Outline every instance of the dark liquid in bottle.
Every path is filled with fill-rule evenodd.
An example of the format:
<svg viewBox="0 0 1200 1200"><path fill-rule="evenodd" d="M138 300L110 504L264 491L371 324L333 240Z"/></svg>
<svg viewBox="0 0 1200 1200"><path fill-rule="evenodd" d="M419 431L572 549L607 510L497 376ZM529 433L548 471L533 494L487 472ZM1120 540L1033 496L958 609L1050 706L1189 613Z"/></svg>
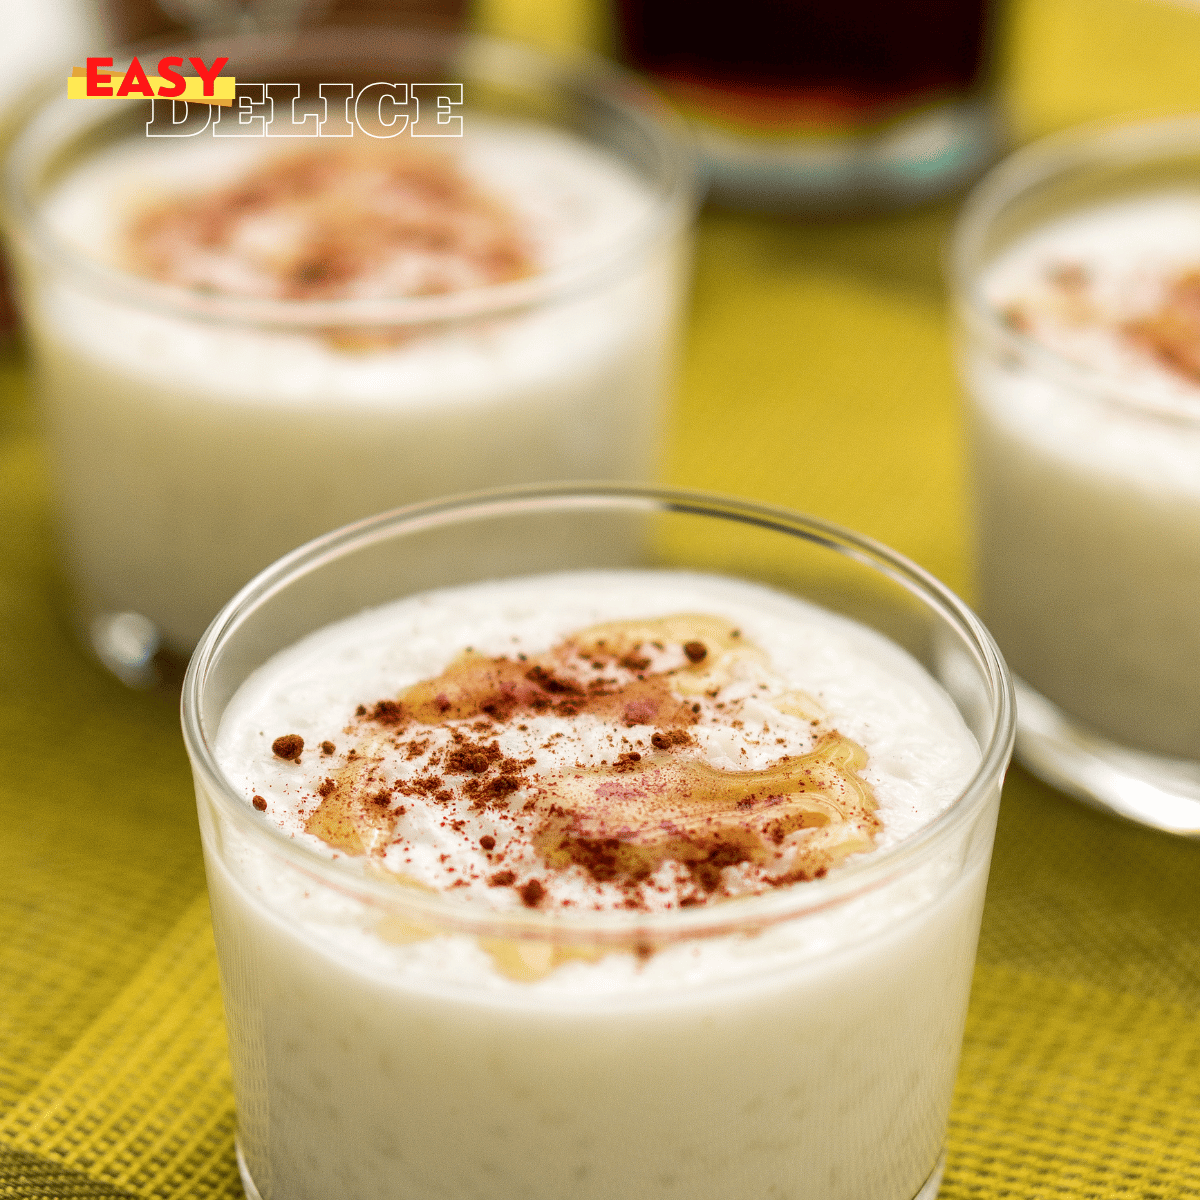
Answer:
<svg viewBox="0 0 1200 1200"><path fill-rule="evenodd" d="M661 82L677 99L699 101L707 93L740 98L740 115L753 123L778 124L788 118L776 108L783 103L792 121L828 126L880 119L924 100L964 95L982 83L987 67L988 5L985 0L739 0L700 4L692 0L618 0L622 48L627 62Z"/></svg>

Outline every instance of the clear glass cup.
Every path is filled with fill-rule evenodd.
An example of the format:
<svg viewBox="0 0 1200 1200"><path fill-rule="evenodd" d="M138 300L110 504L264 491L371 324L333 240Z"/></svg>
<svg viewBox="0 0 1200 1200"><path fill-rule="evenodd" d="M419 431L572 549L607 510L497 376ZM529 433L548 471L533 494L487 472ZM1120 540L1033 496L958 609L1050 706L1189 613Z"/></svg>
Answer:
<svg viewBox="0 0 1200 1200"><path fill-rule="evenodd" d="M297 550L259 576L220 613L196 649L183 687L183 730L194 773L233 1065L242 1176L249 1197L372 1196L622 1200L684 1194L697 1200L779 1194L835 1200L925 1200L936 1195L1002 780L1012 746L1015 711L1005 666L986 629L959 600L919 568L869 540L799 514L701 494L593 485L546 485L412 506L338 531ZM587 567L687 568L753 581L811 600L880 632L908 651L945 689L981 748L979 769L955 801L913 836L812 881L752 898L658 913L569 910L495 913L455 898L385 882L302 846L257 815L218 765L213 743L229 700L253 671L302 636L366 608L438 587ZM559 949L576 961L635 953L645 964L617 987L559 986L543 969ZM455 947L477 938L531 974L476 980L457 975ZM670 962L716 950L705 970L676 975Z"/></svg>
<svg viewBox="0 0 1200 1200"><path fill-rule="evenodd" d="M988 270L1010 248L1053 223L1104 205L1195 190L1200 182L1200 121L1190 118L1090 129L1057 136L1019 152L994 171L968 200L956 231L952 266L958 317L960 369L965 385L973 477L979 610L1003 650L1016 679L1019 708L1018 757L1039 776L1072 795L1155 828L1200 836L1200 469L1200 390L1170 394L1111 366L1093 366L1050 348L986 298Z"/></svg>
<svg viewBox="0 0 1200 1200"><path fill-rule="evenodd" d="M670 382L695 198L692 156L678 123L636 80L596 60L564 64L515 45L435 33L360 27L226 38L173 50L209 62L219 53L239 80L237 105L188 136L147 136L150 100L53 99L32 117L15 144L6 177L7 219L58 501L63 556L81 632L103 661L130 683L152 682L164 651L185 660L209 621L236 590L281 554L326 530L400 504L476 488L568 477L648 481L656 474L662 413ZM536 239L552 226L564 240L536 273L507 282L400 298L268 299L195 290L143 278L113 262L115 230L101 229L83 243L47 217L48 195L108 163L128 163L168 192L190 163L258 162L268 154L403 146L407 153L473 154L475 175L504 171L499 194L532 206L521 218ZM154 127L196 129L208 106L179 111L157 100ZM406 107L378 92L379 80L418 86L429 79L449 83L444 95L413 89ZM599 163L621 181L619 204L580 175L584 160ZM442 117L463 136L430 138ZM581 222L587 236L570 242L571 221ZM143 66L171 51L141 50ZM265 136L217 137L231 127ZM515 150L500 139L529 135Z"/></svg>

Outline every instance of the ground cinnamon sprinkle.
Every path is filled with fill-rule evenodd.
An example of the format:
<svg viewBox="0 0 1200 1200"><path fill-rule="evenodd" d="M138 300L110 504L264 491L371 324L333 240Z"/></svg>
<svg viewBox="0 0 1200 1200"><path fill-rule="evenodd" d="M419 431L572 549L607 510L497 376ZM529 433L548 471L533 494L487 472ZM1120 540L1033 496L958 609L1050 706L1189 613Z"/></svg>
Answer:
<svg viewBox="0 0 1200 1200"><path fill-rule="evenodd" d="M272 751L275 756L285 760L299 762L301 754L304 748L304 739L297 734L288 734L275 739L272 744Z"/></svg>
<svg viewBox="0 0 1200 1200"><path fill-rule="evenodd" d="M456 747L445 758L445 772L453 774L479 774L487 771L489 767L503 756L497 743L493 741L490 745L468 744Z"/></svg>
<svg viewBox="0 0 1200 1200"><path fill-rule="evenodd" d="M1121 330L1129 340L1156 359L1162 366L1194 383L1200 383L1200 268L1182 274L1172 281L1158 310L1147 316L1125 323Z"/></svg>
<svg viewBox="0 0 1200 1200"><path fill-rule="evenodd" d="M870 790L860 777L866 753L831 728L816 734L811 752L779 756L759 770L713 768L697 750L696 729L703 721L750 738L737 701L720 700L730 664L762 652L714 617L678 617L605 626L574 635L544 653L490 656L465 651L439 675L408 687L401 694L358 705L341 765L311 784L318 801L305 829L345 853L383 855L392 847L418 847L422 834L405 832L407 808L394 799L411 796L477 855L473 878L492 888L511 888L526 908L558 904L554 883L572 872L618 892L614 904L645 909L651 890L663 891L662 870L674 871L671 902L686 907L721 897L731 868L759 891L819 877L848 854L870 848L880 825ZM529 730L529 717L585 717L606 735L612 751L600 761L538 769L539 757L506 754L499 733L521 730L546 753L565 735L561 730L539 740ZM275 753L300 752L299 737L291 734L274 742ZM777 741L763 724L764 745Z"/></svg>
<svg viewBox="0 0 1200 1200"><path fill-rule="evenodd" d="M1025 334L1030 332L1034 326L1027 307L1015 302L1007 305L1000 311L1000 319L1005 326L1014 332Z"/></svg>
<svg viewBox="0 0 1200 1200"><path fill-rule="evenodd" d="M126 233L127 259L137 273L187 289L281 300L326 300L434 295L514 281L535 273L532 246L513 212L467 176L450 155L389 143L384 146L316 147L265 158L242 178L207 192L190 193L142 212L133 218ZM372 329L330 331L330 339L350 350L397 338L398 330Z"/></svg>
<svg viewBox="0 0 1200 1200"><path fill-rule="evenodd" d="M378 723L388 725L404 725L404 718L402 706L396 702L388 699L384 699L377 702L371 710L371 718Z"/></svg>
<svg viewBox="0 0 1200 1200"><path fill-rule="evenodd" d="M675 729L666 731L656 731L651 737L651 744L655 749L668 750L694 744L694 740L689 734L682 730Z"/></svg>

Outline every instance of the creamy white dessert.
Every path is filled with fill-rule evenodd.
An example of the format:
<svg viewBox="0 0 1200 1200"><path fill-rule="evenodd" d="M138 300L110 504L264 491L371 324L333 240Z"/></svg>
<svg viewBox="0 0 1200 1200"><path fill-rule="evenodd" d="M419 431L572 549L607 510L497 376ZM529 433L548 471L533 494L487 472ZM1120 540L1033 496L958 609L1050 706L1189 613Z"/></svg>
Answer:
<svg viewBox="0 0 1200 1200"><path fill-rule="evenodd" d="M40 215L66 254L149 279L164 289L148 302L133 301L114 286L98 288L56 263L25 272L23 302L37 360L70 573L87 614L135 612L153 621L171 650L187 653L224 600L281 553L331 528L406 502L499 484L558 478L645 478L653 474L680 282L682 229L644 182L615 157L551 128L475 118L450 150L422 151L407 142L324 141L282 151L264 139L152 139L114 146L79 165L48 193ZM494 290L608 262L610 272L532 304L468 319L412 326L289 326L289 305ZM282 325L213 322L172 307L177 289L272 301Z"/></svg>
<svg viewBox="0 0 1200 1200"><path fill-rule="evenodd" d="M981 283L984 299L1023 338L1021 351L997 350L981 340L969 344L965 364L970 390L977 507L980 609L1014 672L1077 720L1123 745L1187 759L1200 759L1200 705L1194 665L1200 661L1200 272L1200 192L1179 189L1105 203L1057 219L1016 241L987 267Z"/></svg>
<svg viewBox="0 0 1200 1200"><path fill-rule="evenodd" d="M591 571L483 584L423 594L320 630L274 658L247 679L225 710L216 739L216 757L255 825L210 827L201 795L210 888L238 1092L240 1148L263 1196L626 1198L755 1196L911 1200L936 1172L961 1038L990 845L990 815L854 886L857 868L902 846L957 799L978 770L979 749L947 695L911 658L874 632L789 596L725 578L673 572ZM295 844L340 865L336 888L279 852ZM438 920L404 903L404 896L453 900ZM386 882L395 903L357 896L355 881ZM525 916L550 919L532 932L518 924ZM589 921L610 920L607 941Z"/></svg>

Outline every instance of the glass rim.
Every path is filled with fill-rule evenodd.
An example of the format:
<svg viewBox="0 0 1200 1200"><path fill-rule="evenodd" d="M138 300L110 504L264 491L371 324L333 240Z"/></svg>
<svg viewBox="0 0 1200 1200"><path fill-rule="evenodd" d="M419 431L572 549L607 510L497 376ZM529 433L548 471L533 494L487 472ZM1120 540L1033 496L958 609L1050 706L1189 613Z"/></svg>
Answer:
<svg viewBox="0 0 1200 1200"><path fill-rule="evenodd" d="M319 537L281 558L248 583L213 620L190 658L181 693L181 721L185 745L200 787L250 843L266 848L317 880L387 911L404 910L405 916L438 932L463 932L484 936L625 945L643 938L657 944L761 928L844 904L893 880L933 842L941 841L970 820L1002 781L1015 739L1016 715L1013 685L1000 651L983 623L956 594L920 566L875 540L826 521L779 507L707 492L601 483L553 483L476 492L401 507L351 524ZM933 819L894 846L864 854L821 879L712 906L697 906L654 913L615 911L581 913L493 911L444 893L430 893L370 875L298 842L273 824L265 824L221 770L211 744L218 730L206 730L201 715L205 685L223 647L250 614L299 579L351 553L395 538L473 519L572 510L680 513L729 520L801 538L873 569L914 596L970 647L989 693L991 730L974 774L951 803Z"/></svg>
<svg viewBox="0 0 1200 1200"><path fill-rule="evenodd" d="M955 310L963 326L973 334L982 335L1072 389L1129 410L1187 424L1200 424L1200 406L1182 399L1177 402L1144 394L1134 385L1113 379L1106 371L1075 360L1010 325L983 296L982 277L986 260L981 249L992 227L1008 206L1034 189L1078 168L1146 164L1186 151L1200 154L1200 116L1183 115L1145 119L1120 118L1093 122L1050 134L1012 153L986 175L968 195L955 222L950 244L947 269Z"/></svg>
<svg viewBox="0 0 1200 1200"><path fill-rule="evenodd" d="M654 146L661 169L651 182L648 211L611 243L576 260L523 279L437 295L321 300L287 300L208 293L157 282L88 257L41 219L36 180L47 162L73 137L105 123L103 100L70 100L45 80L27 93L35 97L7 151L0 194L8 225L45 261L70 271L94 292L155 313L219 323L302 330L354 326L419 326L515 313L588 291L620 276L638 262L643 249L668 238L689 222L700 199L693 143L683 121L635 76L593 54L555 55L528 45L479 35L411 27L327 26L291 34L246 33L217 38L146 42L110 51L115 62L125 63L134 55L239 51L268 64L313 54L315 47L334 45L356 62L380 57L394 45L396 56L425 54L451 56L467 78L515 85L517 91L544 87L605 103L616 110Z"/></svg>

